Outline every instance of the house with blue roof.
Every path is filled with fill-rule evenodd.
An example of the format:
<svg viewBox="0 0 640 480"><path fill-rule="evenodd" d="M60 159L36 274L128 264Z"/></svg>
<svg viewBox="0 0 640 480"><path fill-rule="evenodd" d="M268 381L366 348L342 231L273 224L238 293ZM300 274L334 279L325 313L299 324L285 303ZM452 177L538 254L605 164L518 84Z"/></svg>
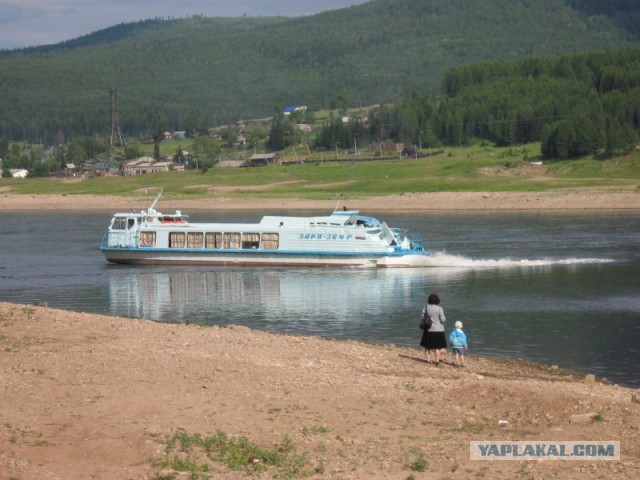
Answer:
<svg viewBox="0 0 640 480"><path fill-rule="evenodd" d="M303 115L307 113L307 106L288 106L283 109L283 112L286 117L287 116L294 112L300 111Z"/></svg>

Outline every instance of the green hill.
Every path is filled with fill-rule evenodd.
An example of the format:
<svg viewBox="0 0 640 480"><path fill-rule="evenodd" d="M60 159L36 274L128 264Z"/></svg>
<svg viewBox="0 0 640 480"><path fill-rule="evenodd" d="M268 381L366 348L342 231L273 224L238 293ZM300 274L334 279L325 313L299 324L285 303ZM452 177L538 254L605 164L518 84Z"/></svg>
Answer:
<svg viewBox="0 0 640 480"><path fill-rule="evenodd" d="M626 21L633 16L633 8L624 0L608 2L609 12L586 0L375 0L362 5L302 18L267 18L215 19L199 17L176 20L153 20L116 26L78 39L53 46L6 52L0 58L0 137L48 142L56 137L109 132L109 89L118 90L120 123L126 135L147 134L160 128L175 129L203 128L243 118L269 115L277 108L291 104L306 104L312 108L336 106L342 98L349 106L397 101L410 93L438 93L443 74L452 67L493 59L518 60L529 56L579 52L638 44L637 23Z"/></svg>

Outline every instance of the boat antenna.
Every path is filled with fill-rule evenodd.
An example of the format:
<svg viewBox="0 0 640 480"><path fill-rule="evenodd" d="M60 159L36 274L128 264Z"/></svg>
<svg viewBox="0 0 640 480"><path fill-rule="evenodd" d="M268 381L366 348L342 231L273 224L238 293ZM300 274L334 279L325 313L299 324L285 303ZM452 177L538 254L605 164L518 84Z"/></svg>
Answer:
<svg viewBox="0 0 640 480"><path fill-rule="evenodd" d="M337 203L335 208L334 209L334 213L337 212L341 202L342 202L342 198L343 194L341 193L340 192L339 197L340 197Z"/></svg>
<svg viewBox="0 0 640 480"><path fill-rule="evenodd" d="M149 212L155 211L154 210L154 208L155 206L162 196L163 192L163 189L160 190L160 191L153 202L149 208Z"/></svg>

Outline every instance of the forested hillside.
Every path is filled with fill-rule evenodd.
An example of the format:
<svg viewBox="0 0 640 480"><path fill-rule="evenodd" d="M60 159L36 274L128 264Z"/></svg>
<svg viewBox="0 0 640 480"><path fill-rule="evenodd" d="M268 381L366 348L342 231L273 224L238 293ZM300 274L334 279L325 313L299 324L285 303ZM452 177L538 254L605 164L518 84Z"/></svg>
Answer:
<svg viewBox="0 0 640 480"><path fill-rule="evenodd" d="M556 57L532 57L519 62L493 61L451 69L444 76L441 95L411 96L394 106L384 108L372 118L368 127L358 124L344 125L340 122L332 122L323 127L317 138L316 148L349 147L355 136L363 143L378 141L383 137L423 147L465 144L476 138L484 139L502 147L541 141L544 159L564 159L587 155L607 157L628 153L637 145L640 122L640 48Z"/></svg>
<svg viewBox="0 0 640 480"><path fill-rule="evenodd" d="M99 31L55 44L36 46L15 50L0 50L0 56L7 56L17 52L21 54L44 53L73 49L81 47L92 47L103 45L142 43L161 41L165 42L173 39L185 41L191 37L214 34L218 35L241 31L249 31L256 28L285 21L284 17L207 18L202 16L196 16L191 19L171 19L159 18L143 20L136 22L119 24Z"/></svg>
<svg viewBox="0 0 640 480"><path fill-rule="evenodd" d="M637 0L568 0L568 4L573 8L581 12L588 17L600 15L605 16L612 20L616 25L628 31L630 35L636 38L640 37L640 8Z"/></svg>
<svg viewBox="0 0 640 480"><path fill-rule="evenodd" d="M119 26L53 47L14 52L0 57L0 137L50 143L56 138L109 132L109 89L118 90L120 125L127 135L148 134L159 129L202 129L242 118L265 116L288 104L304 104L313 107L339 107L398 101L409 94L433 94L439 91L442 76L450 68L492 59L517 60L533 55L550 55L638 44L637 31L619 21L628 7L624 2L607 2L615 11L604 12L585 0L376 0L362 5L307 17L288 19L210 19L199 17L177 20L155 20Z"/></svg>

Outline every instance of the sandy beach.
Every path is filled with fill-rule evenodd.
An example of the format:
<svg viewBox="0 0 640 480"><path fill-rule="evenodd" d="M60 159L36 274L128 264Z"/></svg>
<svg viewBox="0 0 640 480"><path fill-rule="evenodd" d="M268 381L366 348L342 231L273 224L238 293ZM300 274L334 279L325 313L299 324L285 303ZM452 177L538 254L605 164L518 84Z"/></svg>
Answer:
<svg viewBox="0 0 640 480"><path fill-rule="evenodd" d="M599 189L556 190L545 192L450 192L412 193L398 195L314 201L310 200L289 199L237 198L216 193L207 198L197 199L163 198L157 208L168 210L181 209L187 212L191 210L282 210L311 209L334 210L338 205L363 211L479 211L523 211L527 210L546 211L574 210L579 211L612 210L640 210L640 193L631 188L627 191ZM149 206L154 194L135 198L118 196L68 195L22 195L0 190L0 210L118 210L143 209Z"/></svg>
<svg viewBox="0 0 640 480"><path fill-rule="evenodd" d="M640 477L640 406L638 392L558 368L469 355L467 369L454 368L449 355L442 366L425 364L420 349L271 334L237 326L205 328L63 311L39 306L0 303L0 479L210 479L272 478L397 479L490 478L627 479ZM587 461L470 461L470 440L497 441L621 441L620 461L591 459ZM280 454L280 461L253 451L237 463L214 447L222 437L232 453L247 445Z"/></svg>

